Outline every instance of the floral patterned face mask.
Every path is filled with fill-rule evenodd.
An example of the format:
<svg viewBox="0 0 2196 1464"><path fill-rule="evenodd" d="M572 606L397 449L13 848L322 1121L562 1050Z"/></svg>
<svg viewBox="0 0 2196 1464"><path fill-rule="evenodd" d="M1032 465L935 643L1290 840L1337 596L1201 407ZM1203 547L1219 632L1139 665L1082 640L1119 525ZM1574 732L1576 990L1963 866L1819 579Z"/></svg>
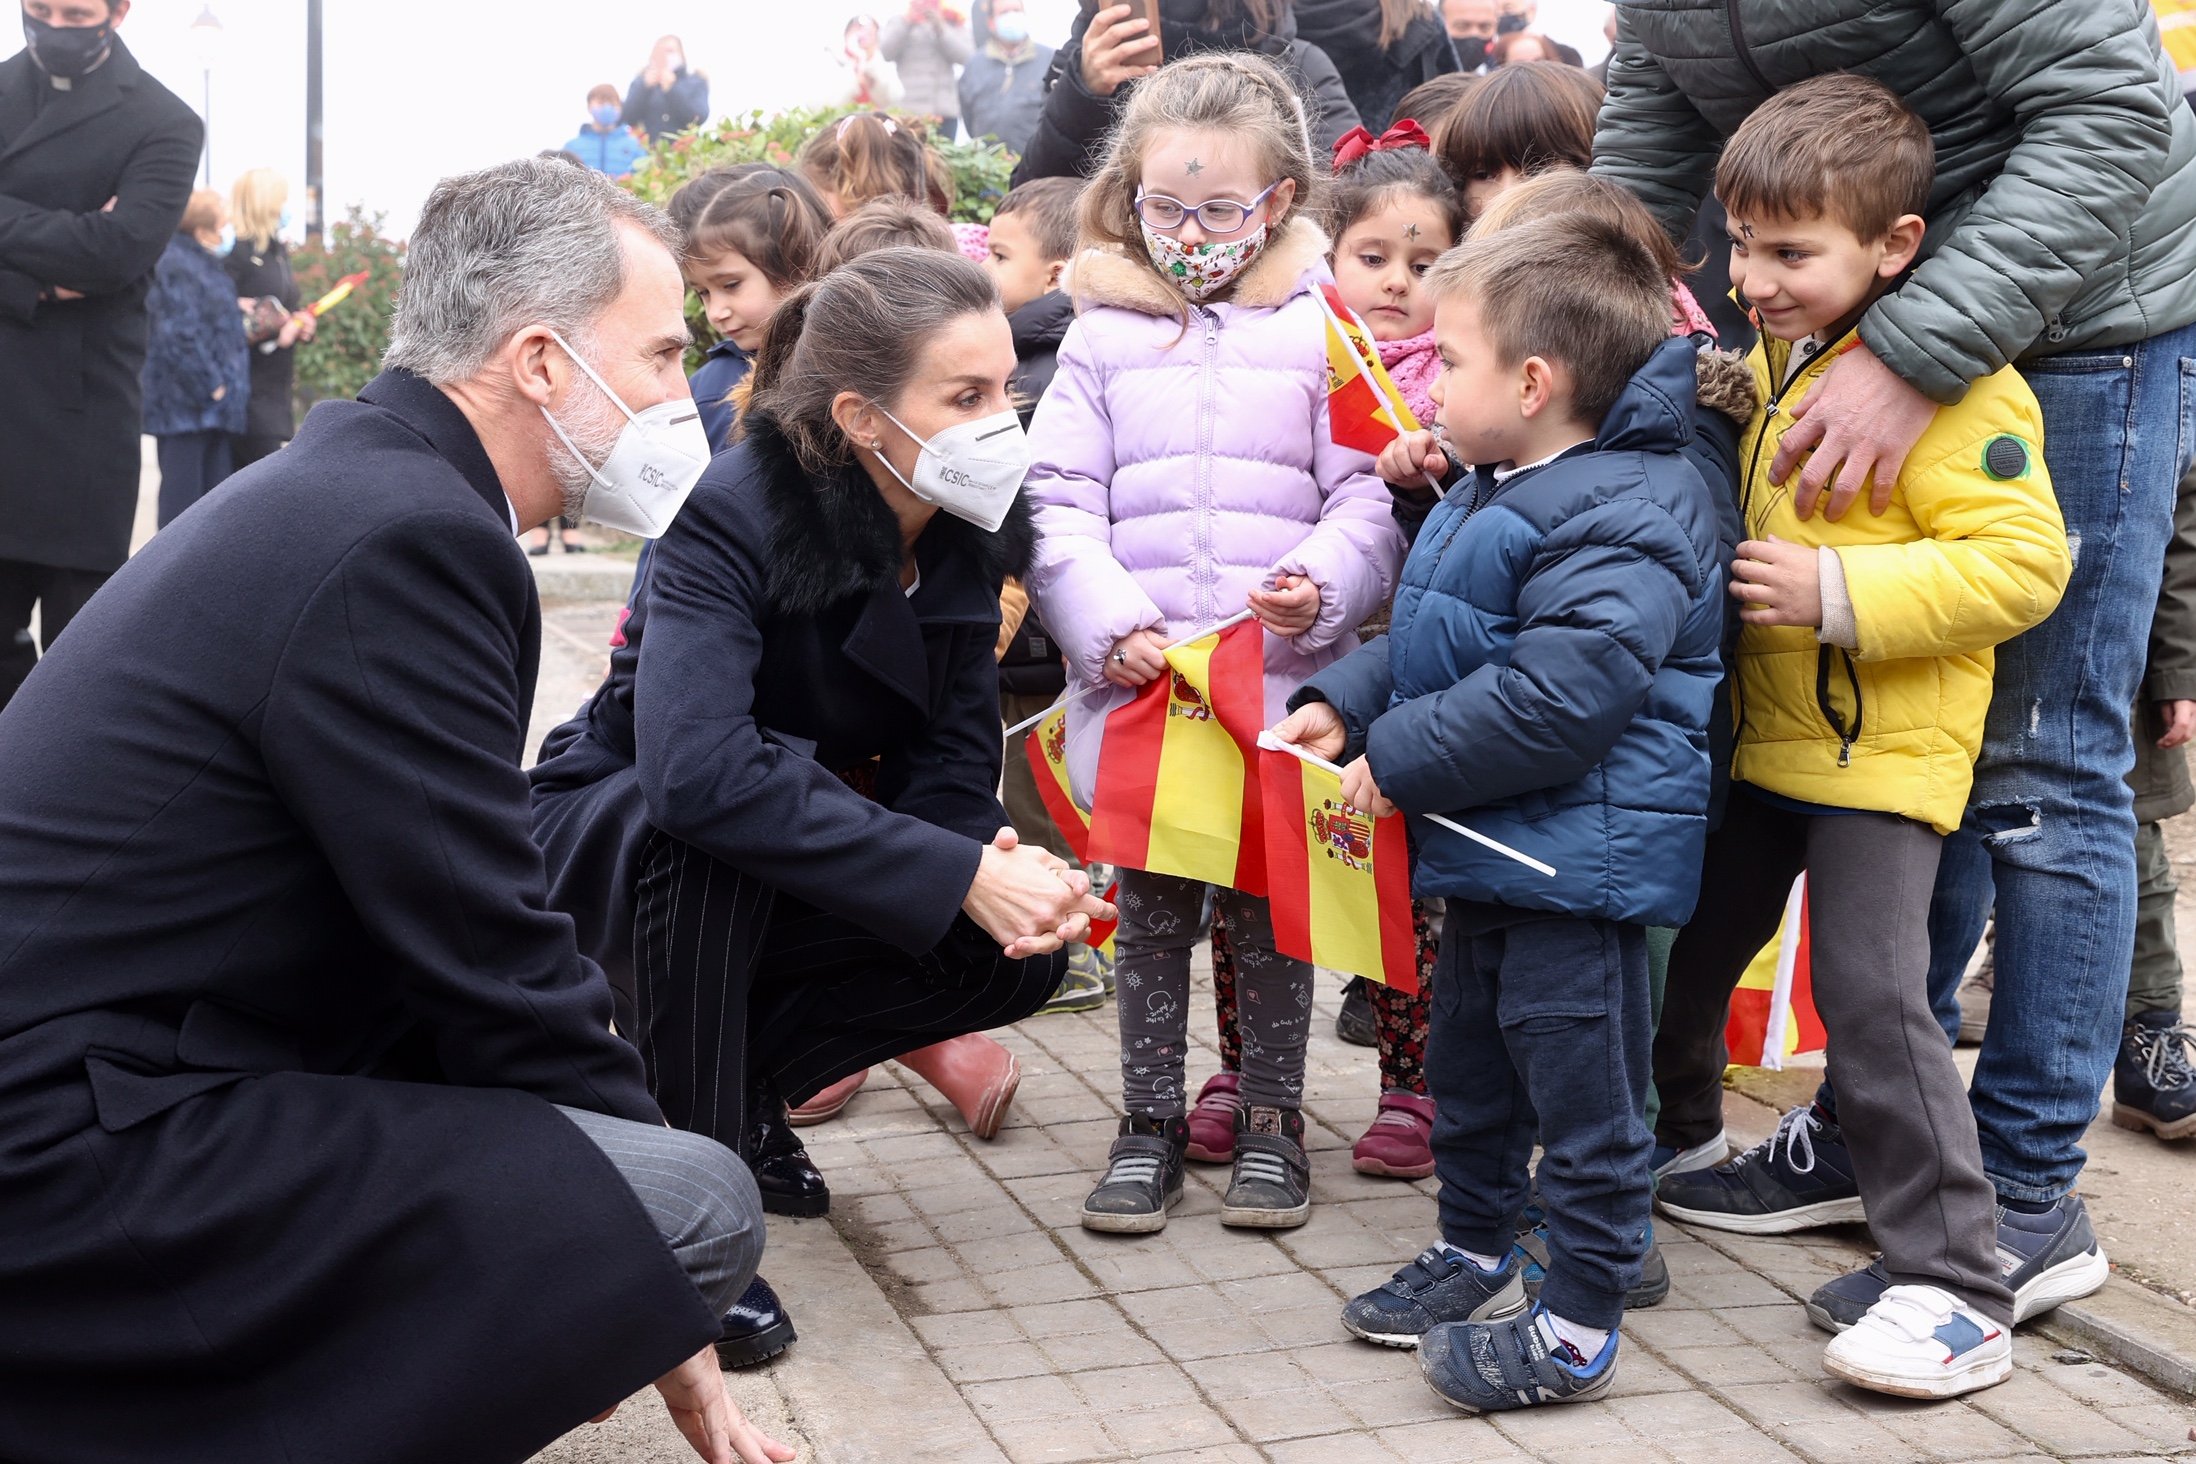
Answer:
<svg viewBox="0 0 2196 1464"><path fill-rule="evenodd" d="M1200 303L1232 283L1258 255L1267 239L1268 225L1263 221L1239 238L1188 245L1145 224L1141 226L1143 239L1155 267L1191 301Z"/></svg>

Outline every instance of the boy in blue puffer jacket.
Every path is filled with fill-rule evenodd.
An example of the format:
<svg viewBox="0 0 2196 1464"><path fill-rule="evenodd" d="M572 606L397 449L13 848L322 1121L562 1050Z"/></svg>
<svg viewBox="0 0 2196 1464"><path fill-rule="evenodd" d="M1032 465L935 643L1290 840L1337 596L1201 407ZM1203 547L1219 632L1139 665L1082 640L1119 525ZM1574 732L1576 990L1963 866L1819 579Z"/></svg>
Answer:
<svg viewBox="0 0 2196 1464"><path fill-rule="evenodd" d="M1706 734L1724 613L1715 508L1701 475L1680 453L1694 432L1695 345L1669 336L1669 281L1643 247L1612 222L1561 214L1464 244L1430 272L1442 369L1432 394L1457 453L1479 464L1431 514L1404 566L1390 634L1308 681L1279 735L1347 763L1343 793L1370 812L1447 813L1556 867L1552 878L1430 824L1414 821L1414 895L1446 897L1450 919L1439 956L1428 1059L1443 1240L1344 1311L1345 1326L1367 1340L1417 1348L1425 1377L1453 1405L1482 1412L1602 1396L1613 1382L1617 1324L1647 1243L1650 1138L1643 1119L1652 1034L1644 927L1683 925L1695 902L1709 788ZM1529 1310L1510 1238L1527 1200L1536 1118L1551 1257L1538 1303Z"/></svg>

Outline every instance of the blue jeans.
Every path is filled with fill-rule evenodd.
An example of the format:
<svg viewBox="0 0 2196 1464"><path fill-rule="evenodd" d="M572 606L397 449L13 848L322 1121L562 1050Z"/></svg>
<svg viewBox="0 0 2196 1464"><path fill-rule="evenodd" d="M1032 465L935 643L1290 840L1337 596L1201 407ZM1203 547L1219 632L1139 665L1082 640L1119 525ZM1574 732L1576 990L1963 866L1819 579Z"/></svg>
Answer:
<svg viewBox="0 0 2196 1464"><path fill-rule="evenodd" d="M1954 990L1995 898L1997 927L1992 1018L1969 1090L1986 1170L2002 1197L2049 1202L2072 1189L2086 1158L2080 1145L2117 1051L2134 938L2136 897L2132 792L2124 780L2135 759L2128 713L2140 686L2179 480L2191 460L2196 414L2196 325L2120 348L2040 358L2021 367L2043 411L2045 456L2074 556L2074 570L2060 607L2047 621L1997 651L1994 691L1964 826L1943 847L1932 914L1931 1004L1952 1032L1958 1027Z"/></svg>
<svg viewBox="0 0 2196 1464"><path fill-rule="evenodd" d="M1645 929L1635 925L1452 900L1439 950L1432 995L1426 1077L1436 1107L1431 1143L1438 1178L1441 1233L1447 1243L1488 1256L1507 1252L1534 1179L1530 1161L1536 1137L1543 1150L1537 1178L1549 1232L1550 1258L1540 1300L1554 1314L1590 1327L1615 1328L1623 1312L1624 1296L1639 1280L1649 1217L1651 1136L1643 1121L1652 1037Z"/></svg>

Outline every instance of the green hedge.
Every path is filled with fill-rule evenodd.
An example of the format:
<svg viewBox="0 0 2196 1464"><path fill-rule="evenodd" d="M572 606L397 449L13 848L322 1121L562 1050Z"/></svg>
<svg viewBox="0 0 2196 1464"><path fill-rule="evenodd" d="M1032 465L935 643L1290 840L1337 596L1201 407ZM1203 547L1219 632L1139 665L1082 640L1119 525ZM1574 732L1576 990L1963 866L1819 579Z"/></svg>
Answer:
<svg viewBox="0 0 2196 1464"><path fill-rule="evenodd" d="M317 323L315 340L297 347L296 399L300 414L316 400L350 398L378 373L388 339L404 257L404 244L383 234L384 216L353 207L347 217L328 228L323 243L303 245L290 256L303 304L316 302L343 277L365 269L370 277Z"/></svg>

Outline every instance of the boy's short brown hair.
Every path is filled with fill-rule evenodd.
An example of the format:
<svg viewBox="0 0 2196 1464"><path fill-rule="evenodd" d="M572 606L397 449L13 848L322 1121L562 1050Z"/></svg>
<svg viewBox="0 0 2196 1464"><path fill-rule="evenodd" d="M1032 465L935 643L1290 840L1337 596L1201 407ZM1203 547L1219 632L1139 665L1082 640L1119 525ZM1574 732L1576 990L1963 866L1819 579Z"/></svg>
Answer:
<svg viewBox="0 0 2196 1464"><path fill-rule="evenodd" d="M609 83L601 83L590 89L586 99L589 106L595 104L598 100L622 104L622 98L616 87Z"/></svg>
<svg viewBox="0 0 2196 1464"><path fill-rule="evenodd" d="M1049 177L1026 182L1009 190L994 212L994 220L1011 216L1020 216L1046 262L1069 260L1074 254L1078 228L1078 207L1083 185L1079 178Z"/></svg>
<svg viewBox="0 0 2196 1464"><path fill-rule="evenodd" d="M1670 334L1670 281L1651 252L1615 221L1589 215L1561 214L1514 226L1487 237L1474 236L1442 257L1425 278L1435 301L1467 297L1475 301L1486 336L1507 366L1536 355L1564 367L1572 382L1571 414L1582 423L1598 424L1648 357Z"/></svg>
<svg viewBox="0 0 2196 1464"><path fill-rule="evenodd" d="M911 198L877 198L860 206L833 225L823 239L814 261L814 273L818 279L846 262L879 249L902 246L932 248L958 253L958 246L946 221L926 204Z"/></svg>
<svg viewBox="0 0 2196 1464"><path fill-rule="evenodd" d="M1849 228L1862 240L1880 239L1901 216L1926 212L1934 179L1934 144L1926 123L1895 94L1875 81L1846 72L1814 77L1778 92L1753 112L1726 143L1716 172L1715 193L1728 213L1749 219L1805 219L1828 216Z"/></svg>

